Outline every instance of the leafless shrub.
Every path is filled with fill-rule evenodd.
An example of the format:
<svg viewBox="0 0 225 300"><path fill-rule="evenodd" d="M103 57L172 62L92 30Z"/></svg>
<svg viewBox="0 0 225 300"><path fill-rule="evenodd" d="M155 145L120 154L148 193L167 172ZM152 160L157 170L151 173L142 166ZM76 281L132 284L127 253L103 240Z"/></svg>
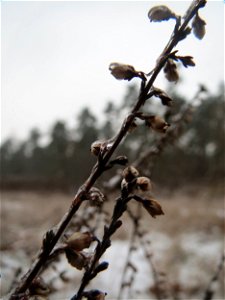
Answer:
<svg viewBox="0 0 225 300"><path fill-rule="evenodd" d="M111 244L111 237L122 225L121 216L128 210L130 200L136 201L139 207L144 208L153 218L164 213L160 203L149 194L151 189L151 180L139 175L139 171L132 164L124 169L120 194L116 202L109 224L104 226L103 238L99 238L90 230L84 231L80 229L67 237L63 234L71 222L78 214L78 210L84 202L99 207L104 203L105 196L103 192L94 186L96 182L104 172L116 165L127 165L127 158L123 156L112 158L115 151L127 134L136 125L135 120L139 119L147 128L163 135L169 131L170 125L167 121L156 115L150 115L141 110L144 106L145 102L155 96L161 99L163 105L170 106L173 100L162 90L153 86L154 82L161 70L163 70L168 81L179 81L179 74L176 63L180 61L184 67L195 66L192 56L178 56L175 47L193 31L197 38L203 38L205 31L205 22L199 16L199 9L205 6L207 0L193 0L183 19L166 6L162 5L151 8L148 14L150 21L156 22L170 20L175 20L175 26L169 41L157 60L155 66L151 72L138 71L131 65L120 63L110 63L109 70L116 79L129 81L136 77L141 81L139 95L134 106L126 117L117 135L113 139L94 142L91 146L91 153L96 156L97 160L88 178L78 190L68 210L58 225L47 231L44 236L41 248L34 263L28 271L21 279L17 287L12 293L10 299L31 299L44 298L49 293L49 289L39 276L50 260L60 254L64 253L70 265L79 270L85 270L77 292L70 300L79 300L84 297L90 300L104 300L106 293L98 290L86 290L88 283L101 272L108 268L108 262L99 260ZM158 299L162 297L156 273L154 270ZM97 243L94 251L84 252L83 250L90 247L91 243ZM138 219L132 218L136 224L135 230L137 231ZM192 20L192 29L187 25ZM128 264L135 272L135 267L130 264Z"/></svg>

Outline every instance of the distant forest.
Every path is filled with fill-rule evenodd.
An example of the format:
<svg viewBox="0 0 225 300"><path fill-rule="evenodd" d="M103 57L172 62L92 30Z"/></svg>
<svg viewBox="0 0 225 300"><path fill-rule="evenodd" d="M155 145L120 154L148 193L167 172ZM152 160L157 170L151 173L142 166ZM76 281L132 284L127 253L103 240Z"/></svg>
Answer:
<svg viewBox="0 0 225 300"><path fill-rule="evenodd" d="M134 129L126 138L118 150L116 155L126 155L131 163L137 160L140 155L146 153L146 157L139 164L142 169L142 174L150 175L153 181L165 187L179 185L197 183L212 183L224 180L225 175L224 164L225 113L224 87L222 83L214 95L202 88L202 100L196 99L185 99L172 91L170 96L173 100L173 106L161 106L160 99L156 98L150 101L144 110L153 115L161 115L171 126L167 133L157 133L137 121ZM138 92L137 87L132 85L127 90L124 98L120 105L116 105L111 101L107 101L104 112L104 118L100 123L89 107L84 107L76 117L76 126L69 128L66 121L58 120L52 126L46 143L42 144L42 134L38 128L31 129L28 139L19 142L10 137L1 144L1 188L14 189L69 189L78 187L88 175L97 158L90 153L90 147L93 142L99 139L108 139L114 136L121 125L122 120L137 97ZM102 179L108 182L113 173L107 173ZM189 114L181 113L185 111Z"/></svg>

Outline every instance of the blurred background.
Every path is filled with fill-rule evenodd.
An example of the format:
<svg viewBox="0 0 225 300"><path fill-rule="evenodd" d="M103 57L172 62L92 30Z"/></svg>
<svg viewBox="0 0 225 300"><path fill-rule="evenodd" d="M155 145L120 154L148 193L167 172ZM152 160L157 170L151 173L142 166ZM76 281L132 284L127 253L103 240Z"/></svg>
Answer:
<svg viewBox="0 0 225 300"><path fill-rule="evenodd" d="M150 23L147 16L148 10L160 2L150 1L75 1L67 2L47 1L39 2L5 1L1 3L2 29L2 76L1 169L1 242L3 277L3 295L12 287L16 274L22 273L39 247L43 233L57 223L66 211L75 192L87 177L96 159L90 152L91 143L99 139L108 139L115 135L137 98L139 90L139 79L128 82L118 81L109 73L108 66L113 61L134 65L135 69L148 73L154 66L157 58L163 49L174 26L174 21ZM170 290L169 298L184 299L201 299L218 264L224 247L224 203L225 147L224 62L224 10L222 1L209 1L204 9L200 10L200 16L207 21L205 38L200 41L192 34L177 46L178 55L192 55L197 66L186 68L178 65L180 78L176 84L167 82L162 71L154 85L165 90L173 100L172 107L163 106L157 97L147 102L144 111L162 116L171 126L167 134L161 134L151 131L140 123L135 130L128 135L115 154L125 156L138 167L142 175L149 176L153 184L153 193L161 202L166 215L156 220L149 220L149 216L143 216L143 226L149 228L150 250L157 268L167 274ZM114 197L119 193L121 169L117 168L105 173L97 185L107 194L108 202L105 209L111 212ZM133 286L132 297L157 298L150 271L149 282L144 282L141 276ZM124 227L115 239L115 249L109 251L109 260L115 260L115 254L120 248L125 257L129 239L128 216ZM188 1L165 1L159 3L167 5L178 14L183 15L189 5ZM110 291L110 281L115 276L109 271L108 279L101 278L97 283L116 297L120 284L119 279L115 289ZM55 290L59 292L51 299L63 299L71 294L56 285ZM216 293L218 299L224 299L224 289L221 276ZM120 272L123 264L123 257L114 264L116 272ZM69 282L77 279L77 274L71 273Z"/></svg>

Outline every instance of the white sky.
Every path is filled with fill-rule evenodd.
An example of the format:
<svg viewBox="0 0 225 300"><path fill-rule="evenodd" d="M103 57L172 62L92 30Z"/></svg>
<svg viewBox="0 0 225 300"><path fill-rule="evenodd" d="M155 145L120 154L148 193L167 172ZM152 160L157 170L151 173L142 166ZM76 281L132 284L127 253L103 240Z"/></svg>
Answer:
<svg viewBox="0 0 225 300"><path fill-rule="evenodd" d="M71 125L75 125L75 117L83 106L88 105L93 112L100 115L109 99L119 102L125 92L125 87L131 83L117 80L111 76L108 67L110 63L115 61L133 65L136 69L148 72L154 67L155 61L167 42L171 31L174 25L174 21L158 23L150 23L147 15L148 11L153 5L166 4L177 13L183 14L189 5L190 1L70 1L35 1L2 1L1 6L2 30L2 78L1 82L2 86L2 128L1 135L2 141L7 137L11 136L25 138L32 127L39 127L42 132L46 133L55 120L64 120ZM205 37L201 42L192 35L178 45L179 55L192 55L197 67L185 69L182 74L183 80L178 89L189 98L196 92L198 83L205 83L212 92L217 90L218 84L223 80L224 72L224 22L223 18L224 10L223 1L209 1L204 9L200 9L200 14L207 22L207 32ZM156 82L156 86L162 88L169 85L161 74Z"/></svg>

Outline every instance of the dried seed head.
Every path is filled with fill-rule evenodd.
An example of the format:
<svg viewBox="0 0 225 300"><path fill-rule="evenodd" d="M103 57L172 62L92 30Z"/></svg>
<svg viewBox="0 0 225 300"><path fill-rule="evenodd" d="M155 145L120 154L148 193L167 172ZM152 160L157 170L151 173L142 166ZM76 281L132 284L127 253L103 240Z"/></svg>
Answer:
<svg viewBox="0 0 225 300"><path fill-rule="evenodd" d="M138 176L139 174L138 170L132 166L127 166L129 167L125 168L122 175L124 179L128 182L130 182Z"/></svg>
<svg viewBox="0 0 225 300"><path fill-rule="evenodd" d="M29 289L31 295L42 295L44 296L49 294L50 292L50 290L47 285L41 277L37 277L37 278L33 280Z"/></svg>
<svg viewBox="0 0 225 300"><path fill-rule="evenodd" d="M69 248L65 250L66 257L68 261L68 263L74 267L79 270L83 269L87 264L89 260L81 252L77 252Z"/></svg>
<svg viewBox="0 0 225 300"><path fill-rule="evenodd" d="M180 60L182 62L183 66L187 68L189 66L195 66L195 62L193 61L193 57L191 56L177 56L176 58Z"/></svg>
<svg viewBox="0 0 225 300"><path fill-rule="evenodd" d="M104 143L103 141L96 141L91 144L91 149L90 149L92 154L96 156L98 156Z"/></svg>
<svg viewBox="0 0 225 300"><path fill-rule="evenodd" d="M167 6L163 5L158 5L160 6L156 6L150 9L148 13L148 17L152 23L152 21L156 22L170 20L168 19L175 18L175 19L177 18L175 13L170 10Z"/></svg>
<svg viewBox="0 0 225 300"><path fill-rule="evenodd" d="M87 232L82 233L80 232L75 232L67 239L66 243L68 248L72 249L76 251L81 251L86 248L89 248L91 243L93 240L93 236L91 233Z"/></svg>
<svg viewBox="0 0 225 300"><path fill-rule="evenodd" d="M150 116L146 121L146 125L150 127L154 130L161 133L165 133L168 128L171 125L169 124L162 118L158 116Z"/></svg>
<svg viewBox="0 0 225 300"><path fill-rule="evenodd" d="M176 65L172 59L168 59L165 65L163 70L168 81L173 82L177 82L179 79L179 75L177 70L177 66Z"/></svg>
<svg viewBox="0 0 225 300"><path fill-rule="evenodd" d="M144 208L145 208L150 215L154 218L158 215L164 215L164 213L161 206L158 201L155 200L151 198L145 198L142 203Z"/></svg>
<svg viewBox="0 0 225 300"><path fill-rule="evenodd" d="M172 98L169 97L166 92L158 88L155 87L153 88L154 96L160 98L163 105L170 106L172 106L172 102L173 102Z"/></svg>
<svg viewBox="0 0 225 300"><path fill-rule="evenodd" d="M194 18L192 24L193 31L195 36L199 39L203 39L204 36L206 31L205 32L205 28L206 22L202 19L200 17L197 12Z"/></svg>
<svg viewBox="0 0 225 300"><path fill-rule="evenodd" d="M146 177L138 177L136 181L137 186L143 191L148 191L152 189L152 187L150 179Z"/></svg>
<svg viewBox="0 0 225 300"><path fill-rule="evenodd" d="M95 268L95 272L98 273L99 273L107 269L109 265L109 263L105 261L103 262L102 262Z"/></svg>
<svg viewBox="0 0 225 300"><path fill-rule="evenodd" d="M142 72L136 71L134 67L130 65L123 64L114 62L109 65L109 69L114 77L119 80L126 80L130 81L132 78L137 77L138 77L144 80L146 79L144 73Z"/></svg>
<svg viewBox="0 0 225 300"><path fill-rule="evenodd" d="M98 188L94 187L92 187L89 192L88 195L88 200L90 200L90 205L97 206L101 206L105 200L105 196L104 195Z"/></svg>

